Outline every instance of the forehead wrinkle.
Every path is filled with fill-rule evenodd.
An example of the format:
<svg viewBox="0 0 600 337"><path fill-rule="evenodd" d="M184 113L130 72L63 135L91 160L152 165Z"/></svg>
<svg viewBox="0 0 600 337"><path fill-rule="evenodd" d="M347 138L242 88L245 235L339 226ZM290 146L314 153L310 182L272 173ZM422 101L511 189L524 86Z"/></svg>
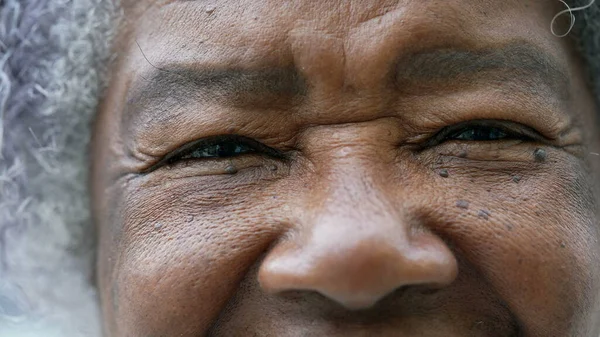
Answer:
<svg viewBox="0 0 600 337"><path fill-rule="evenodd" d="M486 75L488 83L493 82L496 84L507 84L503 87L511 89L513 92L517 89L526 89L525 91L531 93L537 93L538 88L543 88L550 83L552 88L559 92L562 91L556 89L558 83L564 82L562 81L546 80L542 81L541 72L535 73L536 58L529 57L534 53L513 53L512 58L508 57L509 52L499 53L494 52L491 48L487 51L476 50L472 51L468 50L461 50L463 41L458 41L454 51L441 56L442 52L437 54L437 61L435 61L436 57L426 62L430 65L437 63L436 67L428 66L419 66L418 58L414 58L413 67L407 67L410 71L406 71L407 74L413 71L409 78L415 83L420 77L422 82L434 80L441 82L461 81L465 82L475 78L480 79L479 83L485 83ZM235 47L231 46L226 46L222 44L214 45L205 43L202 48L206 51L206 63L211 63L210 59L222 53L227 53L227 55L219 59L219 63L234 67L239 66L248 66L240 62L253 61L252 67L268 67L267 61L268 57L267 53L260 53L260 49L254 50L243 48L243 56L230 57L231 53L226 50ZM514 58L520 55L525 55L527 60L532 60L532 62L528 62L527 66L515 67L520 62L514 62ZM193 52L198 52L195 49L189 56L185 54L188 63L198 63L192 66L196 67L205 61L199 61L196 54L192 60ZM368 73L372 70L365 61L371 59L363 57L354 57L359 61L361 67ZM183 53L175 53L175 55L164 56L169 58L169 62L180 62L184 60L174 60L174 58L181 58ZM313 67L315 66L314 58L306 61ZM448 59L452 59L454 66L449 67ZM412 59L406 55L398 57L403 61L405 58ZM316 55L319 61L323 60L322 54ZM186 79L183 81L193 83L193 80ZM222 76L216 83L222 83ZM552 66L551 69L556 70L560 68ZM187 89L181 93L191 93ZM360 43L357 47L363 46L364 50L364 44ZM331 71L331 67L327 67L325 70ZM520 73L520 76L508 76ZM401 71L397 78L402 78ZM302 68L302 65L296 64L295 66ZM427 46L423 49L431 48L433 46ZM209 51L216 48L214 53ZM476 58L478 62L471 62ZM420 54L427 55L426 51ZM515 82L514 78L521 79ZM395 58L393 54L389 59ZM502 73L505 70L509 70L509 72ZM289 44L289 39L284 42ZM420 55L417 50L415 55ZM469 40L466 36L463 40ZM508 84L514 84L510 88ZM520 88L515 84L521 84ZM190 85L186 88L194 88ZM220 85L221 89L223 89L224 85ZM191 90L195 93L195 88ZM437 75L431 75L437 72ZM213 88L218 87L215 84ZM224 92L225 90L220 90L220 92ZM424 57L419 60L423 61ZM381 52L381 48L377 51ZM537 70L542 69L538 67ZM231 88L231 86L224 86ZM374 86L367 86L370 88Z"/></svg>

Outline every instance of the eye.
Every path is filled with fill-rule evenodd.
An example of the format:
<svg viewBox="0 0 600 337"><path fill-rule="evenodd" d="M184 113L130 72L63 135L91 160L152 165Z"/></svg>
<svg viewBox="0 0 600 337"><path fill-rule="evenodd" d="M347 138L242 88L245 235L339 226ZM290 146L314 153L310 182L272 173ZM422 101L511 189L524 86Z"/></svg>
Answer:
<svg viewBox="0 0 600 337"><path fill-rule="evenodd" d="M233 157L254 152L256 150L251 146L242 142L229 139L224 139L211 142L204 144L198 144L199 147L193 148L191 152L181 155L178 159L182 160L187 159L219 158L224 158Z"/></svg>
<svg viewBox="0 0 600 337"><path fill-rule="evenodd" d="M456 141L471 142L515 140L530 141L544 141L545 138L532 128L518 123L508 121L496 120L475 120L461 123L444 128L429 140L425 146L434 146L447 141Z"/></svg>
<svg viewBox="0 0 600 337"><path fill-rule="evenodd" d="M510 138L510 134L503 129L497 127L487 126L473 126L462 129L446 138L448 140L478 141L489 141L500 140Z"/></svg>
<svg viewBox="0 0 600 337"><path fill-rule="evenodd" d="M189 160L199 160L214 159L229 158L253 154L258 154L280 159L284 158L283 154L279 151L269 147L253 139L236 135L225 135L197 140L186 144L175 150L167 155L147 170L146 173L153 171L164 165L170 165L180 161Z"/></svg>

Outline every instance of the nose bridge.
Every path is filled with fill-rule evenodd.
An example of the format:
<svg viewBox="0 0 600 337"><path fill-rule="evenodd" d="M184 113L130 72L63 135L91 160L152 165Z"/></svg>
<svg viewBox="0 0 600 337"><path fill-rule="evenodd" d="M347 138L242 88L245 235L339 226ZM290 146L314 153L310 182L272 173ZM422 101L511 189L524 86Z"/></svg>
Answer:
<svg viewBox="0 0 600 337"><path fill-rule="evenodd" d="M350 169L340 170L331 170L322 183L328 185L322 195L315 194L315 203L312 212L308 212L305 222L308 245L326 250L332 248L343 251L360 249L368 241L372 242L379 241L383 243L393 237L388 234L398 231L398 238L405 238L406 226L398 221L399 215L386 196L385 190L366 175L360 164L356 159ZM340 237L341 232L344 240L340 240L333 245L330 238Z"/></svg>
<svg viewBox="0 0 600 337"><path fill-rule="evenodd" d="M370 229L372 232L390 230L398 227L402 210L398 205L401 201L402 191L394 187L398 168L395 162L397 150L395 143L398 131L386 118L370 122L353 124L335 130L326 137L313 137L319 139L328 139L327 144L318 144L319 150L310 154L315 162L320 164L316 167L315 179L312 179L311 193L306 195L312 209L306 214L313 219L306 220L313 225L325 226L326 222L328 227L341 225L348 231L353 231ZM324 134L328 130L321 130ZM370 226L364 227L367 222Z"/></svg>
<svg viewBox="0 0 600 337"><path fill-rule="evenodd" d="M401 193L392 193L393 189L392 175L387 172L393 166L383 154L376 153L382 148L375 145L354 145L351 139L347 140L336 139L337 143L331 151L323 151L315 156L326 156L326 158L318 158L317 162L324 163L316 170L316 178L312 180L311 192L302 196L307 199L304 203L307 207L302 214L302 225L307 231L306 235L316 240L328 237L336 232L345 233L349 243L351 238L359 239L382 240L391 238L388 233L398 232L399 236L404 237L408 234L409 221L398 221L402 217L401 208L395 206Z"/></svg>
<svg viewBox="0 0 600 337"><path fill-rule="evenodd" d="M310 226L311 236L316 239L328 236L336 231L342 231L351 237L362 238L370 237L374 239L379 235L383 236L387 233L398 231L403 232L403 237L407 233L409 222L399 220L402 216L400 208L394 206L394 197L390 195L386 185L383 179L374 179L375 170L379 175L383 175L382 169L376 161L365 156L359 156L359 158L350 158L334 159L329 161L330 167L323 178L315 181L315 183L325 187L319 192L312 194L313 202L313 210L307 214L306 225ZM338 165L337 160L342 160L346 163Z"/></svg>
<svg viewBox="0 0 600 337"><path fill-rule="evenodd" d="M428 284L444 285L452 282L457 272L456 259L444 242L430 232L421 230L412 233L411 226L417 224L399 198L402 193L393 193L393 182L385 179L385 163L365 153L364 149L351 146L340 146L335 154L329 153L327 164L319 169L313 182L318 188L313 188L314 193L307 193L300 222L295 227L297 232L276 245L266 257L259 270L259 280L264 289L274 293L291 290L315 291L351 309L369 307L396 289L404 286Z"/></svg>

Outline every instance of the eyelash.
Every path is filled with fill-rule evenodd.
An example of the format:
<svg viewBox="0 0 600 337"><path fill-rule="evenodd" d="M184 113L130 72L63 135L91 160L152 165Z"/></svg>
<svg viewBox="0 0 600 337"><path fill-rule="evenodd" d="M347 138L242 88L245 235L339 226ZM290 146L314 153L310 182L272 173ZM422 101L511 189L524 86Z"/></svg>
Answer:
<svg viewBox="0 0 600 337"><path fill-rule="evenodd" d="M147 171L151 171L162 165L170 165L182 160L230 158L250 154L257 154L285 160L284 154L253 139L236 135L223 135L199 140L187 144L172 152ZM474 142L483 141L500 141L514 139L526 141L534 141L544 139L539 133L531 128L518 123L496 120L474 120L457 124L444 128L423 143L421 148L429 148L448 141ZM482 130L490 133L496 139L467 139L468 137L481 138L483 134Z"/></svg>
<svg viewBox="0 0 600 337"><path fill-rule="evenodd" d="M475 142L488 141L486 142L512 140L521 140L526 142L541 141L545 139L541 134L532 128L519 123L500 120L471 120L443 128L433 136L423 143L422 148L426 148L435 146L447 141ZM467 131L471 130L471 136L474 138L480 138L482 134L474 131L479 128L480 130L486 130L495 135L495 139L465 139L470 135Z"/></svg>
<svg viewBox="0 0 600 337"><path fill-rule="evenodd" d="M265 145L253 139L237 135L223 135L214 137L197 140L186 144L174 151L170 153L149 169L147 171L152 171L161 166L166 165L170 165L183 160L229 158L253 153L260 154L276 158L284 159L285 157L281 152ZM234 155L226 155L227 151L232 151Z"/></svg>

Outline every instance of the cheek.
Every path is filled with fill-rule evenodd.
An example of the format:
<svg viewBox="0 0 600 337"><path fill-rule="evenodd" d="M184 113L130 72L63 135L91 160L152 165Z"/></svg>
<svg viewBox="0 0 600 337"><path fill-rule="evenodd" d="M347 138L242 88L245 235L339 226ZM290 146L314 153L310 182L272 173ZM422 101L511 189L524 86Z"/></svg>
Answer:
<svg viewBox="0 0 600 337"><path fill-rule="evenodd" d="M590 322L598 299L598 249L594 197L589 179L581 167L563 152L549 151L548 162L520 172L518 182L503 170L487 171L481 167L455 169L448 163L452 176L443 179L446 185L408 187L399 192L421 208L430 210L431 224L453 247L493 288L517 316L528 331L543 332L549 336L555 331L571 331ZM174 179L162 184L133 180L124 186L118 215L115 219L123 232L114 249L118 252L111 284L119 333L123 335L197 335L206 330L227 304L249 269L292 222L286 210L284 191L301 191L302 187L263 180L231 183L224 175L218 183L197 178Z"/></svg>
<svg viewBox="0 0 600 337"><path fill-rule="evenodd" d="M203 184L201 179L192 178L171 181L166 185L152 187L132 184L126 189L124 203L127 207L121 212L123 231L120 253L116 263L113 285L117 290L116 299L117 306L116 315L120 334L127 335L195 335L205 331L226 304L250 266L256 261L278 234L277 225L265 216L265 207L276 200L256 186L247 183L228 190L226 182L223 188L206 187L220 184ZM262 212L256 212L256 205L261 205Z"/></svg>
<svg viewBox="0 0 600 337"><path fill-rule="evenodd" d="M518 181L512 180L510 174L496 172L485 174L479 179L471 180L469 188L455 194L454 199L468 199L472 201L467 209L463 208L446 229L445 233L456 246L457 251L477 268L519 318L527 331L542 331L549 335L554 331L572 331L592 321L589 316L597 303L598 283L598 232L593 204L594 196L590 187L592 182L578 162L561 151L549 151L548 161L520 174Z"/></svg>

